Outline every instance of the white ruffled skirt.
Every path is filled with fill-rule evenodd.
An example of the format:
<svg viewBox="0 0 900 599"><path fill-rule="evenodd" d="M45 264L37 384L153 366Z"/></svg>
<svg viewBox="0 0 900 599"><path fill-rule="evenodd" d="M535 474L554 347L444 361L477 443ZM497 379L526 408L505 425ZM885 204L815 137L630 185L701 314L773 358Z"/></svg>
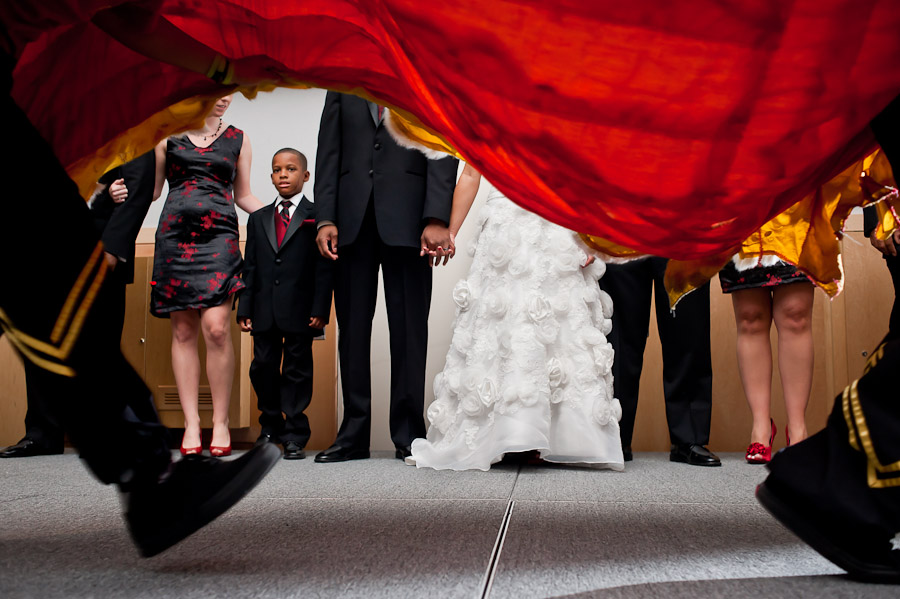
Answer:
<svg viewBox="0 0 900 599"><path fill-rule="evenodd" d="M458 470L474 469L487 470L506 453L537 450L545 461L582 464L623 470L623 460L618 423L621 416L620 404L613 396L613 351L605 336L611 331L612 301L596 283L606 270L601 261L582 269L587 256L576 243L573 233L522 209L494 189L483 210L469 276L457 284L452 294L458 307L453 336L444 369L434 380L435 399L427 411L429 426L426 439L415 439L408 463L421 467Z"/></svg>

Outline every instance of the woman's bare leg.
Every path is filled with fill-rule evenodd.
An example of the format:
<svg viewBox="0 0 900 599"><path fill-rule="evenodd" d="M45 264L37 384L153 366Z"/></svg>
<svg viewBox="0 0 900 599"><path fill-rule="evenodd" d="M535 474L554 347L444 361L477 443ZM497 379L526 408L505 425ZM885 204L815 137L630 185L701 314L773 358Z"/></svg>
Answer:
<svg viewBox="0 0 900 599"><path fill-rule="evenodd" d="M235 359L231 336L230 325L232 312L228 301L220 305L202 310L200 319L207 352L206 368L212 397L213 413L213 433L211 446L225 447L230 445L229 420L228 416L235 365Z"/></svg>
<svg viewBox="0 0 900 599"><path fill-rule="evenodd" d="M201 447L200 419L198 404L200 365L197 342L200 328L200 316L197 309L171 312L172 340L172 365L180 401L185 420L185 431L182 446L188 448Z"/></svg>
<svg viewBox="0 0 900 599"><path fill-rule="evenodd" d="M753 421L750 442L768 445L771 433L770 422L771 415L770 410L772 370L772 355L770 339L770 330L772 319L772 299L768 289L744 289L731 293L737 329L737 353L739 370L745 395L749 405Z"/></svg>
<svg viewBox="0 0 900 599"><path fill-rule="evenodd" d="M787 426L792 444L801 441L807 437L805 415L811 389L814 363L814 348L812 330L812 313L814 297L814 288L812 284L802 283L794 283L776 288L773 297L773 318L778 332L779 366L788 421Z"/></svg>

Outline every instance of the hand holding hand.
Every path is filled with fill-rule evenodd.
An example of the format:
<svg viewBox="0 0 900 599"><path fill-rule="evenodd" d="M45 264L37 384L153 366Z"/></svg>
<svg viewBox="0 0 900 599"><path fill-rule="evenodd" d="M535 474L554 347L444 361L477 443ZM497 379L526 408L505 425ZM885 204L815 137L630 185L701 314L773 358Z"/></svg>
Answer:
<svg viewBox="0 0 900 599"><path fill-rule="evenodd" d="M897 256L897 245L900 245L900 229L897 230L885 240L881 240L877 238L877 234L881 227L879 224L877 231L873 231L869 238L872 246L879 250L884 255Z"/></svg>
<svg viewBox="0 0 900 599"><path fill-rule="evenodd" d="M252 322L250 318L243 318L238 320L238 324L243 332L252 332Z"/></svg>
<svg viewBox="0 0 900 599"><path fill-rule="evenodd" d="M325 225L318 229L316 240L317 245L320 252L323 257L334 260L338 259L337 249L338 245L338 228L334 225Z"/></svg>
<svg viewBox="0 0 900 599"><path fill-rule="evenodd" d="M122 203L127 199L128 191L123 178L119 178L109 185L108 192L112 200L116 203Z"/></svg>
<svg viewBox="0 0 900 599"><path fill-rule="evenodd" d="M428 256L429 265L436 266L440 265L442 257L445 265L455 251L449 229L446 225L435 219L431 219L424 229L420 239L421 246L420 253L421 256Z"/></svg>
<svg viewBox="0 0 900 599"><path fill-rule="evenodd" d="M320 329L325 327L325 319L321 317L314 316L310 318L309 325L310 327Z"/></svg>

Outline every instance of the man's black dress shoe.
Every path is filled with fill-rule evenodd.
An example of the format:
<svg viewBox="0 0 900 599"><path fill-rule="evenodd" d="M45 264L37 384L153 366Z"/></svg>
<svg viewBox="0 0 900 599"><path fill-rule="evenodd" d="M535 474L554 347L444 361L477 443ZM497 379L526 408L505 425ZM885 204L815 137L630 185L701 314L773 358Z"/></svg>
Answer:
<svg viewBox="0 0 900 599"><path fill-rule="evenodd" d="M4 450L0 451L0 458L7 458L30 457L44 455L55 455L64 453L62 448L48 448L43 445L37 443L31 439L25 437L16 444L5 448Z"/></svg>
<svg viewBox="0 0 900 599"><path fill-rule="evenodd" d="M172 465L166 474L158 478L130 483L124 494L125 518L134 541L144 557L150 557L167 549L198 530L222 514L235 504L260 482L279 459L282 451L275 445L266 443L255 447L236 460L223 460L196 455L189 455Z"/></svg>
<svg viewBox="0 0 900 599"><path fill-rule="evenodd" d="M369 450L347 448L337 445L333 446L321 452L315 456L314 461L318 463L332 463L363 459L368 459L370 456Z"/></svg>
<svg viewBox="0 0 900 599"><path fill-rule="evenodd" d="M304 450L297 442L291 441L284 442L284 448L283 459L288 460L296 460L305 458L305 454Z"/></svg>
<svg viewBox="0 0 900 599"><path fill-rule="evenodd" d="M278 438L270 434L263 433L260 434L255 443L255 445L260 445L268 443L278 444L280 441Z"/></svg>
<svg viewBox="0 0 900 599"><path fill-rule="evenodd" d="M623 458L625 462L633 461L633 453L631 447L632 446L625 446L621 449L623 449Z"/></svg>
<svg viewBox="0 0 900 599"><path fill-rule="evenodd" d="M683 463L700 466L721 466L721 462L719 458L705 447L697 444L680 444L672 446L670 454L670 461Z"/></svg>
<svg viewBox="0 0 900 599"><path fill-rule="evenodd" d="M865 582L899 584L900 580L900 550L892 549L892 544L889 537L876 538L864 532L865 526L856 526L837 517L833 513L830 517L818 511L816 506L768 480L757 486L756 497L763 507L786 527L823 556L839 567L847 571L851 578Z"/></svg>
<svg viewBox="0 0 900 599"><path fill-rule="evenodd" d="M395 455L396 459L404 460L412 455L411 450L411 446L408 445L406 446L396 448Z"/></svg>

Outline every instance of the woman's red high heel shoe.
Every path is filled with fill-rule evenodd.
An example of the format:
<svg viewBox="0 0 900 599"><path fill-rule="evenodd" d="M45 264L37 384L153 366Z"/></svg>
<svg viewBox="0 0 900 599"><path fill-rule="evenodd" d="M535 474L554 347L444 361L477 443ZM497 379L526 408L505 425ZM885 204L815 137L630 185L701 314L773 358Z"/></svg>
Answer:
<svg viewBox="0 0 900 599"><path fill-rule="evenodd" d="M202 453L202 446L193 447L191 448L186 448L183 444L180 448L180 451L183 456L192 455L198 455Z"/></svg>
<svg viewBox="0 0 900 599"><path fill-rule="evenodd" d="M232 454L232 445L229 437L228 446L216 446L210 445L210 455L217 458L229 456Z"/></svg>
<svg viewBox="0 0 900 599"><path fill-rule="evenodd" d="M229 433L227 445L223 446L218 446L210 445L210 455L214 457L219 458L229 456L232 454L232 445L230 435Z"/></svg>
<svg viewBox="0 0 900 599"><path fill-rule="evenodd" d="M214 446L210 446L210 454L214 457L224 457L232 455L232 448L230 442L229 445L224 447Z"/></svg>
<svg viewBox="0 0 900 599"><path fill-rule="evenodd" d="M773 446L776 433L776 427L773 420L770 418L771 430L769 445L765 446L760 443L751 443L748 448L745 455L745 459L748 463L755 464L764 464L771 461L772 446Z"/></svg>

